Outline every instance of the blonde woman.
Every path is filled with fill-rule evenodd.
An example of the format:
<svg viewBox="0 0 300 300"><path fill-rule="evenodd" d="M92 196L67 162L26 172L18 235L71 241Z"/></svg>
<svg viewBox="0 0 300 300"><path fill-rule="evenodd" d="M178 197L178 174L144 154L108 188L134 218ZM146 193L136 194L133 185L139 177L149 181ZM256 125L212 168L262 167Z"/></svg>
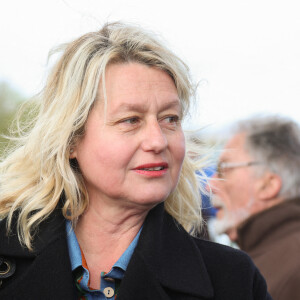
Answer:
<svg viewBox="0 0 300 300"><path fill-rule="evenodd" d="M1 276L0 299L9 299L143 299L269 299L264 280L249 258L240 252L192 237L201 226L201 205L195 169L201 167L195 156L197 149L187 142L180 124L188 111L193 89L186 65L151 34L138 27L119 23L112 23L104 26L100 31L89 33L62 47L63 53L50 74L45 87L39 97L39 112L30 129L23 131L17 146L1 163L0 184L0 250ZM188 156L189 151L193 152L192 159Z"/></svg>

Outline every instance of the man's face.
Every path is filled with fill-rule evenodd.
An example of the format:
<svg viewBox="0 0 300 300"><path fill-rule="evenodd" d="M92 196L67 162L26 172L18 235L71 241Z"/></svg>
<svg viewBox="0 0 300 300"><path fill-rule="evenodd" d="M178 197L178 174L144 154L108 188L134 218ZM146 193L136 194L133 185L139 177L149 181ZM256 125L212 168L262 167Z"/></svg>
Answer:
<svg viewBox="0 0 300 300"><path fill-rule="evenodd" d="M219 162L222 167L222 163L228 163L228 168L221 168L220 174L216 174L210 182L213 193L212 203L217 209L217 214L215 224L216 233L227 233L233 242L236 238L236 229L238 225L250 216L254 212L257 195L257 186L259 178L255 174L255 165L249 166L246 164L255 161L245 149L245 134L240 133L232 137L224 147L224 151L220 158Z"/></svg>

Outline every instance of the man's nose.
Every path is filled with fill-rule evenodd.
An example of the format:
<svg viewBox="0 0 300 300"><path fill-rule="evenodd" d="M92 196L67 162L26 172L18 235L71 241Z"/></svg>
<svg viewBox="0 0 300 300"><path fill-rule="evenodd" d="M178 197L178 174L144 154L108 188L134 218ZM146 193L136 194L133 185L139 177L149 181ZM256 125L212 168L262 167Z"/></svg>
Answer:
<svg viewBox="0 0 300 300"><path fill-rule="evenodd" d="M165 150L168 144L168 142L167 138L162 129L160 126L159 122L157 120L153 120L148 122L148 124L146 124L146 128L143 133L144 134L143 138L142 147L144 151L152 151L156 153L159 153Z"/></svg>

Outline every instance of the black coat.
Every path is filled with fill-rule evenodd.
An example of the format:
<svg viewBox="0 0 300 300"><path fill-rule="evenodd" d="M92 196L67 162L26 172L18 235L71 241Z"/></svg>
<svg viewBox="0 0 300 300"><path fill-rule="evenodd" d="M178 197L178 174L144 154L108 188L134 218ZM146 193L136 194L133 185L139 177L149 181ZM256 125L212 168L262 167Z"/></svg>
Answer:
<svg viewBox="0 0 300 300"><path fill-rule="evenodd" d="M230 300L246 300L255 299L260 300L271 299L267 292L265 282L261 275L248 256L240 251L204 240L193 238L168 214L164 211L163 205L159 205L150 211L146 219L136 248L127 269L118 294L118 300L158 300L177 299L192 300L201 299ZM59 300L78 299L74 282L72 275L65 230L65 220L58 209L50 218L42 223L34 243L34 252L30 252L26 249L21 247L15 234L8 239L5 235L5 221L0 222L0 257L9 258L14 257L16 264L16 271L10 278L4 279L0 291L0 299L23 299L54 299Z"/></svg>

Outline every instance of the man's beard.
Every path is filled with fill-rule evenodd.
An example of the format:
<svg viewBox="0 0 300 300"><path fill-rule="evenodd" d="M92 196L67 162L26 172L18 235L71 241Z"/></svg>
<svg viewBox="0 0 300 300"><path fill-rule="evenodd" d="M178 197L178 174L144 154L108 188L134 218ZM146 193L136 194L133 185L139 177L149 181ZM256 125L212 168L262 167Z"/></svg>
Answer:
<svg viewBox="0 0 300 300"><path fill-rule="evenodd" d="M214 196L212 201L217 207L216 203L217 204L222 207L224 213L223 217L219 219L216 217L211 219L210 221L209 228L210 232L213 236L220 235L225 233L229 230L235 228L244 221L251 215L250 209L254 203L254 199L252 197L249 201L245 207L242 207L237 209L233 211L228 211L225 205L217 198L219 197Z"/></svg>

